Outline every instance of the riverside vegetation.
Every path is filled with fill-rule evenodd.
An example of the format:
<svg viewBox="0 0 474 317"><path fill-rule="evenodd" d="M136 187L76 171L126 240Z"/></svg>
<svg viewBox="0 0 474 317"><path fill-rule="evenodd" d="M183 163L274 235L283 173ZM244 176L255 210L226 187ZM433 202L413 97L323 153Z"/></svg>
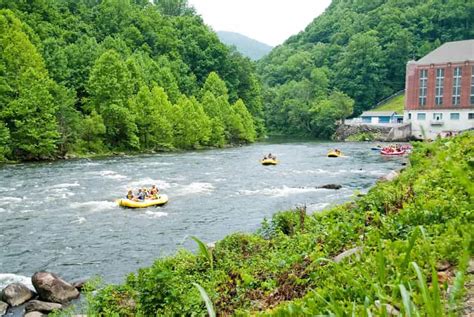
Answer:
<svg viewBox="0 0 474 317"><path fill-rule="evenodd" d="M181 249L176 255L158 260L149 268L144 268L129 276L123 285L110 285L89 296L88 308L91 315L111 316L201 315L208 311L212 314L246 316L251 314L285 316L289 315L384 316L399 312L405 316L458 316L467 264L473 250L473 223L474 133L466 132L454 138L441 140L431 143L416 143L414 153L410 155L409 164L394 181L378 183L366 194L352 202L307 216L303 209L280 212L264 222L259 230L252 234L234 233L210 247L195 238L199 248L196 254Z"/></svg>

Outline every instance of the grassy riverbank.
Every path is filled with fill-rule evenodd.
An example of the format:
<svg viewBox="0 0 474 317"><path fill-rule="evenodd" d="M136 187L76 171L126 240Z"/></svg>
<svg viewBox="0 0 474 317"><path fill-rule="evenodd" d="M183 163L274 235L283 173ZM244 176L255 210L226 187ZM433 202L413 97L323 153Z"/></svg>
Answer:
<svg viewBox="0 0 474 317"><path fill-rule="evenodd" d="M464 271L473 250L473 207L474 133L466 133L458 137L415 146L415 151L410 157L411 166L404 170L396 180L377 184L369 193L353 202L314 215L307 215L301 210L277 213L254 234L235 233L218 242L213 249L201 245L197 255L182 249L174 256L157 260L154 265L129 276L124 285L108 285L89 299L89 313L95 315L147 316L164 315L201 315L206 313L206 307L194 282L201 285L207 292L218 315L304 315L333 314L337 316L387 316L390 311L396 309L406 316L414 315L433 316L455 315L463 293ZM337 256L348 250L353 254L343 258Z"/></svg>

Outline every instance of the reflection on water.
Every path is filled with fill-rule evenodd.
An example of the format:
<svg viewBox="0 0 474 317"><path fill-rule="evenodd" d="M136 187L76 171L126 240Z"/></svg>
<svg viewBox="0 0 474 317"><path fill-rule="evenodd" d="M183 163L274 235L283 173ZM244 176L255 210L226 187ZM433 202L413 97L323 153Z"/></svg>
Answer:
<svg viewBox="0 0 474 317"><path fill-rule="evenodd" d="M337 144L300 141L279 140L229 149L90 160L81 160L4 166L0 168L0 273L12 273L29 276L39 270L50 270L70 279L100 275L108 282L119 282L130 272L151 264L155 258L175 252L178 247L195 248L188 236L197 236L206 241L215 241L234 231L253 232L265 217L270 217L274 212L291 208L298 204L306 204L310 213L349 199L355 190L365 191L382 175L395 168L399 168L402 158L385 158L369 149L373 144L352 143L338 144L348 158L326 158L326 152ZM113 201L125 195L127 189L152 185L156 185L171 198L169 204L161 208L130 210L119 208ZM258 159L270 152L277 155L281 163L276 166L261 166ZM316 188L329 183L342 184L343 188L338 191Z"/></svg>

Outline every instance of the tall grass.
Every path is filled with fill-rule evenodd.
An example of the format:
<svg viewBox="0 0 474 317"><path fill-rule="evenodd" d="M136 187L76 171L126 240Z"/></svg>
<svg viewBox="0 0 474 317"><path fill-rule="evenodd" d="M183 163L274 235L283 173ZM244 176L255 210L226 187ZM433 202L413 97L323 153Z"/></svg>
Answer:
<svg viewBox="0 0 474 317"><path fill-rule="evenodd" d="M194 236L190 237L198 244L199 250L201 255L205 258L206 258L210 266L211 270L212 270L214 266L213 263L213 256L212 251L211 249L207 247L208 246L196 237Z"/></svg>

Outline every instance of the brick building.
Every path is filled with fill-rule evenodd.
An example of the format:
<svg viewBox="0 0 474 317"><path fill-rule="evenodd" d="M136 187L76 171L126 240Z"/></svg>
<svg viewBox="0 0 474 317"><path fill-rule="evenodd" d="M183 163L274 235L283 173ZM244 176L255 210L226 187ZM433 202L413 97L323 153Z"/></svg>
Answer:
<svg viewBox="0 0 474 317"><path fill-rule="evenodd" d="M460 131L474 128L474 40L466 40L446 43L417 61L408 61L406 70L406 88L404 122L411 123L412 136L419 138L433 138Z"/></svg>

